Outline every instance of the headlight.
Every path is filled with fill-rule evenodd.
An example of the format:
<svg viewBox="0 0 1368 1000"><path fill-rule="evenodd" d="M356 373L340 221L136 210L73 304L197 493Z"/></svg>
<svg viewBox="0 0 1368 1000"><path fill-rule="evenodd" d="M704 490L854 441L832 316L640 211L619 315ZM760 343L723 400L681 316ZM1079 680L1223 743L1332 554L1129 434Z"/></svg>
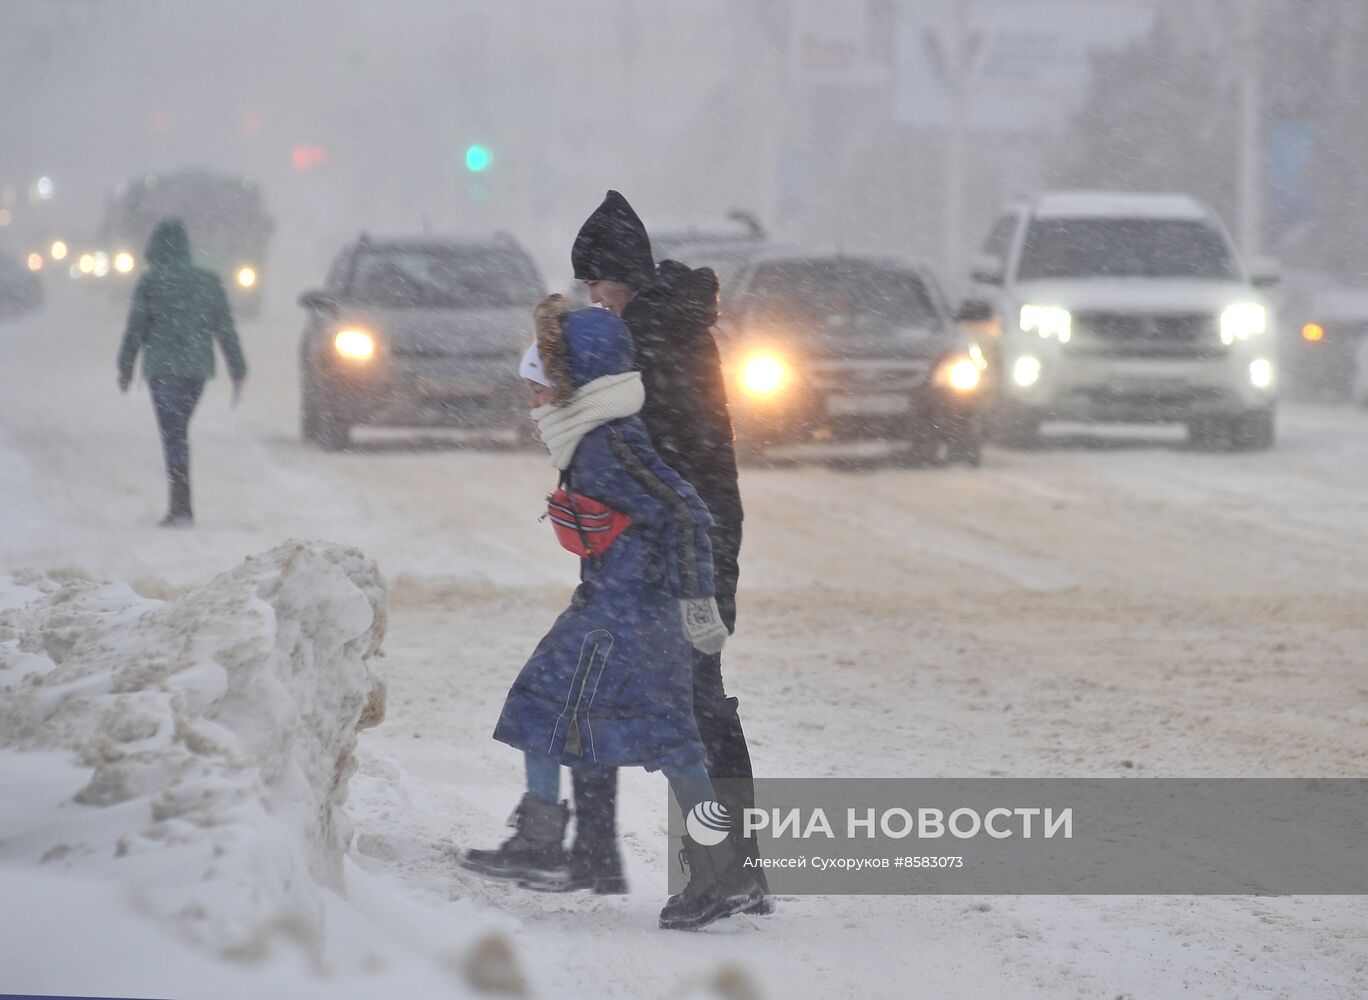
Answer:
<svg viewBox="0 0 1368 1000"><path fill-rule="evenodd" d="M1307 323L1302 327L1301 336L1304 341L1313 343L1323 341L1325 334L1324 328L1321 324L1315 323Z"/></svg>
<svg viewBox="0 0 1368 1000"><path fill-rule="evenodd" d="M1272 387L1274 371L1271 360L1266 358L1257 358L1250 363L1249 370L1250 381L1256 388L1265 389Z"/></svg>
<svg viewBox="0 0 1368 1000"><path fill-rule="evenodd" d="M1030 355L1019 357L1013 365L1013 380L1018 386L1027 387L1034 385L1039 379L1041 372L1041 363L1039 359Z"/></svg>
<svg viewBox="0 0 1368 1000"><path fill-rule="evenodd" d="M80 256L77 266L80 274L89 275L93 273L95 269L95 258L93 254L85 253Z"/></svg>
<svg viewBox="0 0 1368 1000"><path fill-rule="evenodd" d="M41 271L44 262L42 255L36 252L31 252L27 258L27 265L30 271L35 272Z"/></svg>
<svg viewBox="0 0 1368 1000"><path fill-rule="evenodd" d="M1242 341L1265 332L1267 328L1267 311L1263 306L1257 303L1244 302L1231 305L1220 316L1220 334L1222 342L1227 345L1232 345L1238 340Z"/></svg>
<svg viewBox="0 0 1368 1000"><path fill-rule="evenodd" d="M108 275L111 266L111 262L108 254L103 251L98 251L93 256L93 265L92 272L95 277L103 277Z"/></svg>
<svg viewBox="0 0 1368 1000"><path fill-rule="evenodd" d="M939 386L963 393L969 392L977 388L981 380L981 370L970 357L953 357L941 363L935 372L935 384Z"/></svg>
<svg viewBox="0 0 1368 1000"><path fill-rule="evenodd" d="M338 332L334 339L334 348L341 357L355 361L368 361L374 356L376 347L375 339L369 332L358 329L345 329Z"/></svg>
<svg viewBox="0 0 1368 1000"><path fill-rule="evenodd" d="M243 266L238 271L236 275L236 279L239 286L245 289L253 287L256 283L257 279L257 274L254 268L250 266Z"/></svg>
<svg viewBox="0 0 1368 1000"><path fill-rule="evenodd" d="M53 261L62 261L68 256L69 249L66 243L61 240L55 240L50 247L50 256Z"/></svg>
<svg viewBox="0 0 1368 1000"><path fill-rule="evenodd" d="M748 394L761 397L775 395L789 380L790 374L786 365L780 358L772 354L764 353L752 356L745 361L741 369L741 386Z"/></svg>
<svg viewBox="0 0 1368 1000"><path fill-rule="evenodd" d="M1064 307L1034 304L1026 304L1021 307L1019 319L1020 328L1025 332L1036 332L1043 338L1055 338L1062 344L1071 340L1071 313Z"/></svg>
<svg viewBox="0 0 1368 1000"><path fill-rule="evenodd" d="M121 274L128 274L132 272L135 266L135 259L131 253L124 251L116 254L113 261L114 269Z"/></svg>

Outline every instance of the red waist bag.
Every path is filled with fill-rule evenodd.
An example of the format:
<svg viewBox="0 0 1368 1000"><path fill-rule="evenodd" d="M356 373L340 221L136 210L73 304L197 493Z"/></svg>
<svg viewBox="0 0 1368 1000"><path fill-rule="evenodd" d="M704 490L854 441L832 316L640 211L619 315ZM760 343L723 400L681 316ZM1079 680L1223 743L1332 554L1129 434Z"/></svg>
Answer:
<svg viewBox="0 0 1368 1000"><path fill-rule="evenodd" d="M631 517L610 508L597 500L569 491L564 476L558 489L548 497L548 511L558 542L567 550L583 558L602 556L614 542L631 525Z"/></svg>

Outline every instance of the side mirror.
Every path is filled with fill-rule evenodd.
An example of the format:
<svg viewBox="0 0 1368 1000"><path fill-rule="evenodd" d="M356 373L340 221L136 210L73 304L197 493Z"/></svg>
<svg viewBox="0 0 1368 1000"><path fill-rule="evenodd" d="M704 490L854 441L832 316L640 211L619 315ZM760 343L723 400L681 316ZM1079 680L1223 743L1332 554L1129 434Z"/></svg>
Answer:
<svg viewBox="0 0 1368 1000"><path fill-rule="evenodd" d="M991 323L995 317L995 310L992 304L985 300L977 299L966 299L960 305L954 317L957 323Z"/></svg>
<svg viewBox="0 0 1368 1000"><path fill-rule="evenodd" d="M986 285L999 286L1003 284L1005 275L1005 269L1004 262L999 258L993 256L980 254L974 258L971 268L971 277L975 282Z"/></svg>
<svg viewBox="0 0 1368 1000"><path fill-rule="evenodd" d="M337 312L340 307L339 302L333 297L322 291L316 290L305 292L298 297L298 304L307 309L318 312L333 313Z"/></svg>
<svg viewBox="0 0 1368 1000"><path fill-rule="evenodd" d="M1281 268L1277 261L1271 258L1263 257L1256 257L1250 262L1249 274L1252 285L1257 288L1267 288L1277 285L1282 279Z"/></svg>

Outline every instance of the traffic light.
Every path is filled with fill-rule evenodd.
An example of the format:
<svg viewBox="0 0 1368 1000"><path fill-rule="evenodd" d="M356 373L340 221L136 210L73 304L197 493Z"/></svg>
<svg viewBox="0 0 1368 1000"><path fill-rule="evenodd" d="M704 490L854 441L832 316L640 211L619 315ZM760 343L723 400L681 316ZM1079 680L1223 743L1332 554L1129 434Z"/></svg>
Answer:
<svg viewBox="0 0 1368 1000"><path fill-rule="evenodd" d="M466 149L465 162L467 170L473 173L481 173L492 167L493 155L489 148L480 144L472 144Z"/></svg>
<svg viewBox="0 0 1368 1000"><path fill-rule="evenodd" d="M291 157L293 167L296 172L305 173L320 167L326 163L328 158L328 149L322 145L308 144L297 144L292 148Z"/></svg>

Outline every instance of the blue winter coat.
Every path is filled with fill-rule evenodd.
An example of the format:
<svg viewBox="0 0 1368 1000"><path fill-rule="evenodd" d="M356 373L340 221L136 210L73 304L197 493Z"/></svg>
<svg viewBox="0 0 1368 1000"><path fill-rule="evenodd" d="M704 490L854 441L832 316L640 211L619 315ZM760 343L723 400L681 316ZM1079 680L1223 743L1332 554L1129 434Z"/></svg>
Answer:
<svg viewBox="0 0 1368 1000"><path fill-rule="evenodd" d="M684 766L704 761L704 754L693 714L691 648L684 634L679 600L713 594L708 512L691 487L659 459L639 418L631 417L602 426L581 440L570 468L570 489L630 515L633 522L600 559L582 559L580 587L511 686L494 737L519 749L548 754L567 765Z"/></svg>
<svg viewBox="0 0 1368 1000"><path fill-rule="evenodd" d="M651 769L702 763L704 752L693 715L691 649L683 630L680 599L714 595L708 511L694 490L659 458L639 417L614 420L581 439L569 469L569 489L631 516L631 525L599 559L581 559L581 582L570 603L538 646L510 689L494 737L516 748L550 755L566 765L642 766Z"/></svg>

